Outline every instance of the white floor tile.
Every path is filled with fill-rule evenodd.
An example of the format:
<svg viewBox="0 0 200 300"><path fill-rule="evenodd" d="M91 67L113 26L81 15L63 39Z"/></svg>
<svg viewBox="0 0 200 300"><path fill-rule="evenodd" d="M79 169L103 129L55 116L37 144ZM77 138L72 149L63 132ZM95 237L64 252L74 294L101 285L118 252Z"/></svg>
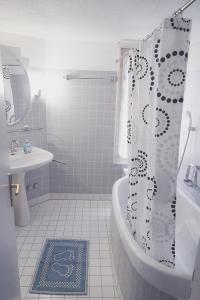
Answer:
<svg viewBox="0 0 200 300"><path fill-rule="evenodd" d="M113 276L102 276L102 286L113 286L114 284Z"/></svg>
<svg viewBox="0 0 200 300"><path fill-rule="evenodd" d="M90 290L90 297L102 297L102 288L100 287L90 287L89 292Z"/></svg>
<svg viewBox="0 0 200 300"><path fill-rule="evenodd" d="M32 278L32 276L21 276L20 279L20 285L25 287L30 285Z"/></svg>
<svg viewBox="0 0 200 300"><path fill-rule="evenodd" d="M18 227L16 228L20 276L22 299L27 300L59 300L63 299L68 300L120 300L116 295L116 285L114 280L109 237L109 219L111 206L110 201L102 200L101 195L98 195L98 201L87 199L92 199L90 194L83 200L78 199L81 195L77 194L77 200L50 200L30 208L31 216L31 225L22 228ZM54 296L34 294L29 294L30 285L35 272L35 267L40 256L44 243L47 238L77 238L89 240L89 265L88 288L88 295L78 296Z"/></svg>
<svg viewBox="0 0 200 300"><path fill-rule="evenodd" d="M89 285L92 286L102 286L102 278L99 274L99 276L89 276Z"/></svg>
<svg viewBox="0 0 200 300"><path fill-rule="evenodd" d="M111 286L104 286L102 287L103 293L103 297L110 297L108 298L113 297L115 296L113 287Z"/></svg>
<svg viewBox="0 0 200 300"><path fill-rule="evenodd" d="M112 267L108 267L106 266L104 267L105 266L101 267L101 274L103 275L107 275L112 276Z"/></svg>

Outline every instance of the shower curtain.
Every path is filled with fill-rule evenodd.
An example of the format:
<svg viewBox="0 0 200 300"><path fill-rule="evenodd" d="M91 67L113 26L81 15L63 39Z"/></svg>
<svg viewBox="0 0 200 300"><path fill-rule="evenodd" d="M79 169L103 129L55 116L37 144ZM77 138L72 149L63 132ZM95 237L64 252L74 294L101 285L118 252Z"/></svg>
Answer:
<svg viewBox="0 0 200 300"><path fill-rule="evenodd" d="M5 106L6 113L6 117L8 124L12 125L15 120L15 113L13 97L12 89L11 85L10 74L9 68L6 66L4 66L2 70L3 72L4 88Z"/></svg>
<svg viewBox="0 0 200 300"><path fill-rule="evenodd" d="M182 109L186 76L186 72L189 44L189 38L191 23L190 19L178 18L171 18L164 20L160 28L156 29L147 39L141 41L135 42L135 47L130 50L128 70L129 112L127 127L128 131L127 139L128 143L129 177L129 193L127 209L127 216L134 238L146 253L161 263L173 268L175 265L175 229L176 207L176 181L178 165L178 159L179 143Z"/></svg>

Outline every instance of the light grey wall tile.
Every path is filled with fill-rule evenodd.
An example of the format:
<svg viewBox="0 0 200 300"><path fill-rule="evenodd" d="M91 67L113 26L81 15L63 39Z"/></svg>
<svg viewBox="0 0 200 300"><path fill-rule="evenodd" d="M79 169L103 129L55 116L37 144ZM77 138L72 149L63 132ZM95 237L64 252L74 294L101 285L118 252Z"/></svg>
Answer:
<svg viewBox="0 0 200 300"><path fill-rule="evenodd" d="M28 172L26 176L26 186L31 187L27 192L28 200L37 197L49 192L52 193L111 193L112 187L115 180L121 176L121 168L112 164L113 156L114 124L115 108L115 97L116 83L104 80L78 80L64 81L63 74L60 70L60 80L64 87L62 94L58 92L58 98L53 99L55 102L53 106L49 105L51 99L47 97L46 103L41 99L36 97L31 101L31 105L25 118L18 124L11 128L16 129L22 128L24 124L33 127L41 127L42 130L26 132L9 133L10 140L17 139L21 146L25 138L29 139L32 145L47 149L54 154L55 159L65 163L65 165L53 162L48 166ZM107 77L115 75L113 72L77 71L77 74L81 76L98 77ZM37 189L31 189L34 183L38 183Z"/></svg>
<svg viewBox="0 0 200 300"><path fill-rule="evenodd" d="M48 146L49 150L53 152L56 159L65 162L66 166L53 163L50 164L50 192L62 193L66 192L71 193L111 193L112 186L115 180L121 176L121 170L118 166L114 166L112 162L113 158L114 125L115 109L115 98L116 84L108 80L95 80L90 79L86 80L73 80L65 82L65 90L59 99L54 99L58 104L59 107L52 106L47 104L47 118ZM78 76L99 77L109 77L115 75L115 72L77 71ZM62 75L59 80L63 80Z"/></svg>

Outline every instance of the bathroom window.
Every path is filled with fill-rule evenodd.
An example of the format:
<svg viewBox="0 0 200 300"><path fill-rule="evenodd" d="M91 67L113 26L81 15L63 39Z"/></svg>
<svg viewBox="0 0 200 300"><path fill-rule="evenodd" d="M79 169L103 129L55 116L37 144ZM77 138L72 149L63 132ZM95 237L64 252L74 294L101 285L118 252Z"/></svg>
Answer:
<svg viewBox="0 0 200 300"><path fill-rule="evenodd" d="M129 49L131 49L133 45L133 42L121 42L119 45L119 58L118 65L119 63L118 76L117 89L116 106L115 129L114 152L114 163L118 164L127 165L128 161L127 144L127 130L128 108L128 69L127 71L128 65L128 55Z"/></svg>

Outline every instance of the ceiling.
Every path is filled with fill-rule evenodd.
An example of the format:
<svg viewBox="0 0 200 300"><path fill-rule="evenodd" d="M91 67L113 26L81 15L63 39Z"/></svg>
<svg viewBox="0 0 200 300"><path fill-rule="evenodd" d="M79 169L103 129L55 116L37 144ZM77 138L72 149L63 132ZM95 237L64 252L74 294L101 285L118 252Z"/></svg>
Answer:
<svg viewBox="0 0 200 300"><path fill-rule="evenodd" d="M59 39L71 41L110 42L115 42L124 39L133 39L142 38L154 29L162 20L165 17L171 16L174 11L188 1L186 0L0 0L0 31L7 32L48 39ZM200 0L196 1L183 15L193 19L192 42L200 41Z"/></svg>

